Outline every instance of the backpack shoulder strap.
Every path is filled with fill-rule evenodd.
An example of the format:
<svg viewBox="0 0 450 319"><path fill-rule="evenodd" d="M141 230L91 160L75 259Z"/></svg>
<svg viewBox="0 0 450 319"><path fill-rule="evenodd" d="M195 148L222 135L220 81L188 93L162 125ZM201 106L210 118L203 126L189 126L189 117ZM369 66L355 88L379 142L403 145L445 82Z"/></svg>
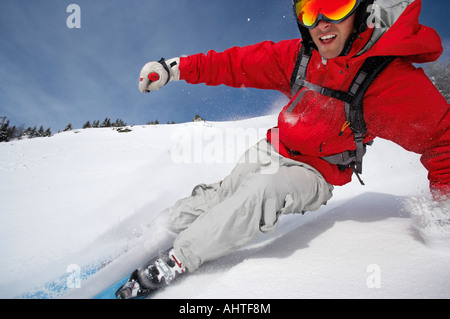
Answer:
<svg viewBox="0 0 450 319"><path fill-rule="evenodd" d="M291 96L294 97L297 92L303 87L303 81L306 81L307 73L307 68L312 55L312 50L308 49L303 45L302 45L299 52L295 66L293 72L291 76L290 84L291 88Z"/></svg>
<svg viewBox="0 0 450 319"><path fill-rule="evenodd" d="M353 132L356 149L354 156L354 160L351 165L353 171L358 178L361 184L365 185L359 176L362 172L362 159L365 153L364 136L367 132L367 126L364 118L363 101L365 93L372 83L378 76L396 57L394 56L374 56L366 59L353 80L347 93L350 98L350 102L345 102L345 110L348 123Z"/></svg>
<svg viewBox="0 0 450 319"><path fill-rule="evenodd" d="M347 120L350 122L350 126L353 132L357 132L363 135L367 133L367 128L363 114L363 100L366 92L372 83L378 76L396 57L394 56L374 56L366 59L354 78L347 93L350 99L350 101L346 107Z"/></svg>

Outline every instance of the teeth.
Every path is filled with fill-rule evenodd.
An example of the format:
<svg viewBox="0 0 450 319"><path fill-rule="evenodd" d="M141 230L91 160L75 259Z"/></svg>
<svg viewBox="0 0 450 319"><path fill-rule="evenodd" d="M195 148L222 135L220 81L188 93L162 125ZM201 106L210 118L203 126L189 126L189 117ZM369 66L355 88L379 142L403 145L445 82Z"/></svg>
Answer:
<svg viewBox="0 0 450 319"><path fill-rule="evenodd" d="M322 40L324 40L331 39L336 37L336 35L328 35L323 37L319 38Z"/></svg>

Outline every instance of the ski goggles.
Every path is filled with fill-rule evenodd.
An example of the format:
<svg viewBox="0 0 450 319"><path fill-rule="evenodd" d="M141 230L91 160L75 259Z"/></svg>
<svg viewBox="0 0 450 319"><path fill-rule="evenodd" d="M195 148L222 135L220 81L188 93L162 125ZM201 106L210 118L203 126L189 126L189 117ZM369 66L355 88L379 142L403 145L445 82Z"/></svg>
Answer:
<svg viewBox="0 0 450 319"><path fill-rule="evenodd" d="M362 1L360 0L296 0L294 3L294 13L300 24L310 29L316 27L320 20L322 20L333 23L340 23L351 15Z"/></svg>

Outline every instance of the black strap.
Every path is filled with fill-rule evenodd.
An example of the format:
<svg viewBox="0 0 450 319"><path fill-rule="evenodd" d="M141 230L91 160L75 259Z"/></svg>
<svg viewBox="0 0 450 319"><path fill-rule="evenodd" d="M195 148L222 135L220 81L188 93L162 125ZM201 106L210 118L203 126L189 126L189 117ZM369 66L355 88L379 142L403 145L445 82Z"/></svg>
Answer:
<svg viewBox="0 0 450 319"><path fill-rule="evenodd" d="M363 114L363 101L365 93L375 79L396 57L394 56L375 56L367 58L359 70L352 82L347 93L351 99L349 111L347 115L347 119L350 123L350 126L354 132L362 133L363 135L367 133L367 129Z"/></svg>
<svg viewBox="0 0 450 319"><path fill-rule="evenodd" d="M166 60L163 58L161 58L158 62L162 65L168 74L168 77L166 83L163 85L166 85L170 80L170 72L169 68L166 63Z"/></svg>
<svg viewBox="0 0 450 319"><path fill-rule="evenodd" d="M352 168L355 173L363 186L364 184L358 174L362 174L362 160L365 152L364 145L364 136L367 132L367 126L364 117L363 101L365 93L372 83L377 77L396 57L392 56L375 56L367 58L353 80L348 91L348 95L351 96L351 102L346 105L347 113L346 112L347 119L354 134L354 138L356 146L355 162Z"/></svg>
<svg viewBox="0 0 450 319"><path fill-rule="evenodd" d="M292 73L290 84L291 86L291 94L293 98L302 87L302 81L306 79L307 73L307 69L310 59L312 55L312 50L306 48L303 44L300 49L294 69Z"/></svg>

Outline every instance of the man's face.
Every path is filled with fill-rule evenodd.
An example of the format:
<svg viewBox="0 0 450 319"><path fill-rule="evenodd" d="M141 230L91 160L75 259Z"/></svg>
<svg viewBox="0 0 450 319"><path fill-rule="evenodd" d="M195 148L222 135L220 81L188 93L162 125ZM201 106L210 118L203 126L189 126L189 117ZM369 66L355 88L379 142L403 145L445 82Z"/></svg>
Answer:
<svg viewBox="0 0 450 319"><path fill-rule="evenodd" d="M310 34L320 53L323 58L328 60L339 56L343 51L348 40L351 35L356 31L354 25L355 13L345 20L337 24L332 23L321 20L318 25L314 28L309 30Z"/></svg>

